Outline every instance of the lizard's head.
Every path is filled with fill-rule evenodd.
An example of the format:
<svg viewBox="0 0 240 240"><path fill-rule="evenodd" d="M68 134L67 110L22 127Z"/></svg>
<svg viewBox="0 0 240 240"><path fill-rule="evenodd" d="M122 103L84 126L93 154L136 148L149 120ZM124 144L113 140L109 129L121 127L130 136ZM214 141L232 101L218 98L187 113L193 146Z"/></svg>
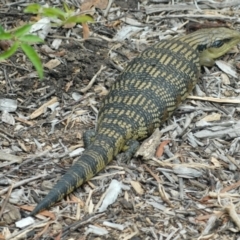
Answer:
<svg viewBox="0 0 240 240"><path fill-rule="evenodd" d="M218 58L226 53L234 46L238 43L240 42L240 32L226 28L214 28L209 29L203 29L199 31L196 32L196 36L199 36L199 40L201 37L201 41L198 41L198 50L200 53L200 61L201 65L210 66L214 65L214 59Z"/></svg>

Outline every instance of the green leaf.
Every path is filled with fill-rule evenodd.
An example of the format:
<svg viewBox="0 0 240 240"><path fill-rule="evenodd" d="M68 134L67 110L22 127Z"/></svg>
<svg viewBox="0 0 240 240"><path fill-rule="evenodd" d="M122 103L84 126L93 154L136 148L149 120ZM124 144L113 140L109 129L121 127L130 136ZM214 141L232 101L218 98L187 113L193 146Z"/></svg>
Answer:
<svg viewBox="0 0 240 240"><path fill-rule="evenodd" d="M0 25L0 34L1 34L5 32L3 27Z"/></svg>
<svg viewBox="0 0 240 240"><path fill-rule="evenodd" d="M69 18L64 22L66 23L81 23L92 22L94 21L93 18L87 15L84 15L80 16L73 16Z"/></svg>
<svg viewBox="0 0 240 240"><path fill-rule="evenodd" d="M66 13L60 9L58 8L43 8L42 14L47 17L56 17L62 20L66 19L65 18Z"/></svg>
<svg viewBox="0 0 240 240"><path fill-rule="evenodd" d="M31 13L35 14L39 13L39 11L42 6L38 4L34 3L34 4L29 5L24 9L24 13Z"/></svg>
<svg viewBox="0 0 240 240"><path fill-rule="evenodd" d="M41 80L43 77L43 69L41 61L39 56L35 50L29 45L25 43L22 43L21 46L22 49L24 53L25 53L32 63L37 71L40 78Z"/></svg>
<svg viewBox="0 0 240 240"><path fill-rule="evenodd" d="M0 33L0 40L10 40L12 38L12 34L11 34L7 32L4 32Z"/></svg>
<svg viewBox="0 0 240 240"><path fill-rule="evenodd" d="M3 60L8 58L14 54L17 50L19 46L19 42L15 42L9 49L5 51L1 54L0 55L0 60Z"/></svg>
<svg viewBox="0 0 240 240"><path fill-rule="evenodd" d="M70 14L71 12L75 12L74 11L70 9L70 8L66 2L63 2L64 9L67 14Z"/></svg>
<svg viewBox="0 0 240 240"><path fill-rule="evenodd" d="M30 30L32 25L30 24L26 24L22 26L15 31L14 34L15 37L19 37L24 35L28 33Z"/></svg>
<svg viewBox="0 0 240 240"><path fill-rule="evenodd" d="M18 38L20 41L30 43L42 43L44 42L43 39L42 39L39 37L35 35L32 35L28 34L30 35L25 35Z"/></svg>

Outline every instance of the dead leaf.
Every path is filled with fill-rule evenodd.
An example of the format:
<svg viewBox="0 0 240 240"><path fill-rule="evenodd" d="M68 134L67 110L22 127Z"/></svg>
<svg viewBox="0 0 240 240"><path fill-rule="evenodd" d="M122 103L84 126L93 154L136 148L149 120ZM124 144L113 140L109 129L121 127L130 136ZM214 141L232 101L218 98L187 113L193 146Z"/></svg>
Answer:
<svg viewBox="0 0 240 240"><path fill-rule="evenodd" d="M171 142L168 140L165 141L163 141L159 146L156 151L155 157L156 155L157 158L161 157L164 151L164 146L165 146L169 143Z"/></svg>
<svg viewBox="0 0 240 240"><path fill-rule="evenodd" d="M143 141L143 142L140 147L135 154L136 157L140 156L141 157L146 160L152 159L155 156L153 156L156 151L156 149L159 145L159 141L162 135L162 132L160 132L159 128L157 128L150 137Z"/></svg>
<svg viewBox="0 0 240 240"><path fill-rule="evenodd" d="M231 64L228 63L221 60L219 60L215 62L218 67L227 74L228 74L235 78L238 78L238 75L236 71L234 70L236 69L233 69Z"/></svg>
<svg viewBox="0 0 240 240"><path fill-rule="evenodd" d="M139 182L135 181L131 181L131 184L135 191L140 195L141 195L145 192L144 191L141 186Z"/></svg>
<svg viewBox="0 0 240 240"><path fill-rule="evenodd" d="M23 142L19 140L18 139L18 143L22 150L26 152L29 152L29 148L23 143L25 142Z"/></svg>
<svg viewBox="0 0 240 240"><path fill-rule="evenodd" d="M59 100L58 99L57 97L53 97L51 100L45 103L40 107L36 110L30 115L30 119L32 119L36 118L45 112L46 108Z"/></svg>
<svg viewBox="0 0 240 240"><path fill-rule="evenodd" d="M87 23L82 23L83 31L83 38L85 39L89 38L90 32L89 27Z"/></svg>
<svg viewBox="0 0 240 240"><path fill-rule="evenodd" d="M209 214L206 214L208 215L200 215L195 218L196 221L204 221L209 220L209 218L213 215Z"/></svg>
<svg viewBox="0 0 240 240"><path fill-rule="evenodd" d="M219 167L221 167L221 165L219 161L214 157L211 157L211 162L212 162L214 166Z"/></svg>
<svg viewBox="0 0 240 240"><path fill-rule="evenodd" d="M73 85L73 81L71 81L67 83L65 87L65 91L68 92L69 88Z"/></svg>
<svg viewBox="0 0 240 240"><path fill-rule="evenodd" d="M230 83L229 76L228 78L227 74L223 73L221 75L223 85L224 84L229 85Z"/></svg>
<svg viewBox="0 0 240 240"><path fill-rule="evenodd" d="M56 56L60 57L64 56L66 51L64 49L58 52L57 52L48 46L47 45L44 45L41 47L41 51L45 54L52 58L55 58Z"/></svg>
<svg viewBox="0 0 240 240"><path fill-rule="evenodd" d="M62 232L61 232L53 239L58 240L62 239Z"/></svg>
<svg viewBox="0 0 240 240"><path fill-rule="evenodd" d="M105 25L110 28L114 28L118 26L123 22L119 20L115 20L117 21L110 22Z"/></svg>
<svg viewBox="0 0 240 240"><path fill-rule="evenodd" d="M0 240L5 240L6 239L0 232Z"/></svg>
<svg viewBox="0 0 240 240"><path fill-rule="evenodd" d="M202 198L199 202L205 204L210 200L211 200L211 197L208 195L203 197Z"/></svg>
<svg viewBox="0 0 240 240"><path fill-rule="evenodd" d="M217 113L212 113L214 114L208 115L202 119L200 120L208 122L214 121L217 121L221 119L221 114Z"/></svg>
<svg viewBox="0 0 240 240"><path fill-rule="evenodd" d="M20 220L21 219L21 215L19 209L19 208L12 204L8 203L7 203L4 209L4 210L1 215L2 215L1 217L2 221L8 224L10 224Z"/></svg>
<svg viewBox="0 0 240 240"><path fill-rule="evenodd" d="M65 50L61 50L61 51L55 53L54 55L57 56L61 57L65 55Z"/></svg>
<svg viewBox="0 0 240 240"><path fill-rule="evenodd" d="M108 4L108 0L86 0L82 3L81 7L81 11L86 11L90 10L94 7L98 8L103 10L104 8L105 10Z"/></svg>
<svg viewBox="0 0 240 240"><path fill-rule="evenodd" d="M43 65L49 69L52 69L56 67L62 63L57 59L53 59L49 61L45 64Z"/></svg>
<svg viewBox="0 0 240 240"><path fill-rule="evenodd" d="M41 16L39 15L35 16L33 16L29 19L33 22L38 22L41 18Z"/></svg>
<svg viewBox="0 0 240 240"><path fill-rule="evenodd" d="M103 86L102 85L98 85L94 87L94 92L98 94L100 96L106 96L107 95L109 91Z"/></svg>
<svg viewBox="0 0 240 240"><path fill-rule="evenodd" d="M11 235L11 233L8 227L3 227L3 228L0 234L0 240L3 240L10 239ZM0 222L2 226L6 225L6 223L1 221L2 222Z"/></svg>
<svg viewBox="0 0 240 240"><path fill-rule="evenodd" d="M79 198L78 198L72 194L70 196L71 201L73 201L75 203L79 203L82 208L85 206L85 202L83 201Z"/></svg>
<svg viewBox="0 0 240 240"><path fill-rule="evenodd" d="M47 45L42 45L41 47L41 51L42 51L46 54L51 54L55 53L55 51Z"/></svg>
<svg viewBox="0 0 240 240"><path fill-rule="evenodd" d="M238 228L239 230L240 228L240 219L236 211L236 207L231 203L229 205L225 206L224 210L225 208L225 210L229 215Z"/></svg>
<svg viewBox="0 0 240 240"><path fill-rule="evenodd" d="M6 51L8 48L9 50L9 48L11 45L10 41L6 40L1 40L0 43L0 49L3 49L1 50Z"/></svg>
<svg viewBox="0 0 240 240"><path fill-rule="evenodd" d="M64 25L63 24L63 28L67 29L71 29L77 24L75 23L68 23Z"/></svg>

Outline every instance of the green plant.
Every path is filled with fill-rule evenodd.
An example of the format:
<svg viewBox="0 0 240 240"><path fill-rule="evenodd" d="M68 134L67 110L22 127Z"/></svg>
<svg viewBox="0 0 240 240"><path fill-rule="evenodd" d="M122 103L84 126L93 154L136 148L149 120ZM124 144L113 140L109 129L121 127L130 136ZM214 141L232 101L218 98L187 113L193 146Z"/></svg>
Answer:
<svg viewBox="0 0 240 240"><path fill-rule="evenodd" d="M43 69L42 64L40 58L37 53L34 49L30 44L39 43L45 42L42 39L35 35L29 34L32 25L30 24L26 24L14 30L6 31L5 31L3 27L0 24L0 41L2 40L6 40L12 42L12 45L5 51L1 54L0 55L0 61L8 58L14 54L18 49L20 47L22 50L30 60L34 66L41 80L43 77Z"/></svg>
<svg viewBox="0 0 240 240"><path fill-rule="evenodd" d="M43 77L43 69L41 61L39 56L34 49L30 44L39 43L45 42L42 39L35 35L29 34L32 24L26 24L14 30L5 31L3 27L0 24L0 41L4 40L11 42L11 46L6 50L0 54L0 61L8 58L14 54L20 47L22 50L30 60L37 71L37 72L41 80ZM48 17L55 20L58 26L64 26L70 24L93 22L93 18L91 16L83 15L79 15L75 14L75 11L71 9L64 3L64 7L65 11L58 8L46 7L42 6L38 4L32 4L27 7L24 11L26 13L38 14L41 17Z"/></svg>
<svg viewBox="0 0 240 240"><path fill-rule="evenodd" d="M74 10L70 9L67 5L68 4L63 3L64 9L65 11L62 10L58 8L48 7L46 7L36 3L35 3L26 7L24 11L26 13L38 14L41 17L48 17L57 20L57 25L62 26L69 24L84 23L89 22L93 22L93 18L91 16L87 15L80 15L76 14Z"/></svg>

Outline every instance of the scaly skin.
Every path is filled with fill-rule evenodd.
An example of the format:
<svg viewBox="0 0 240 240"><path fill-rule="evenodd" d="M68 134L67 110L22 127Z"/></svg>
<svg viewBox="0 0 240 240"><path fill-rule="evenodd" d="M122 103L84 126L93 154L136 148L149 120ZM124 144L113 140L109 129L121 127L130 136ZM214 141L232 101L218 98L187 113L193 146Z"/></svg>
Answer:
<svg viewBox="0 0 240 240"><path fill-rule="evenodd" d="M34 215L43 210L48 208L98 173L120 152L124 150L129 146L129 153L135 151L137 146L136 142L147 137L167 119L192 90L196 84L200 74L200 65L213 66L215 58L222 56L240 41L240 33L236 31L224 28L217 28L213 29L203 29L188 35L171 39L172 40L164 40L145 50L136 58L131 61L112 86L110 92L103 101L102 105L99 112L98 124L95 139L78 160L57 183L50 192L37 206L30 214Z"/></svg>

